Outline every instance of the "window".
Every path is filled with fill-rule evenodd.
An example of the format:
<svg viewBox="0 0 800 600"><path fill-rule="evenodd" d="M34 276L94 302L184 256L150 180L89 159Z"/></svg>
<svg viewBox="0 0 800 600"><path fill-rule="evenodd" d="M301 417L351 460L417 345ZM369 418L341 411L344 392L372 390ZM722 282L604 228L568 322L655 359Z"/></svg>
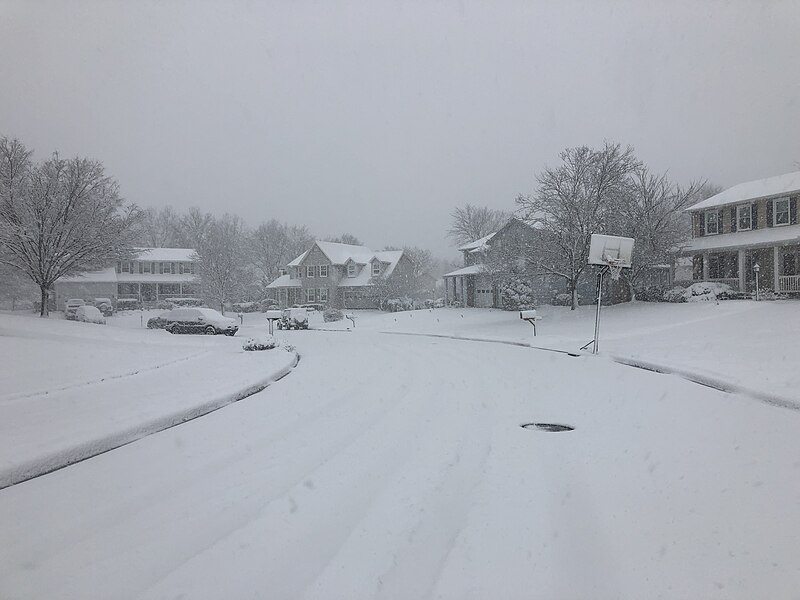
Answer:
<svg viewBox="0 0 800 600"><path fill-rule="evenodd" d="M381 267L380 262L376 261L375 260L372 264L372 276L377 276L381 274Z"/></svg>
<svg viewBox="0 0 800 600"><path fill-rule="evenodd" d="M750 230L752 226L752 222L751 205L747 204L748 205L743 205L737 206L736 212L737 216L737 228L739 231L746 230Z"/></svg>
<svg viewBox="0 0 800 600"><path fill-rule="evenodd" d="M350 263L348 264L347 269L347 276L352 278L356 276L356 267L355 263Z"/></svg>
<svg viewBox="0 0 800 600"><path fill-rule="evenodd" d="M319 277L324 278L322 277L327 278L328 276L328 266L326 265L320 265L319 268Z"/></svg>
<svg viewBox="0 0 800 600"><path fill-rule="evenodd" d="M716 234L719 232L718 229L719 224L718 221L718 213L715 211L709 211L705 213L705 232L707 235Z"/></svg>
<svg viewBox="0 0 800 600"><path fill-rule="evenodd" d="M140 274L142 274L144 272L143 268L143 264L142 262L133 263L136 265L137 272ZM133 267L131 270L132 274L134 272Z"/></svg>
<svg viewBox="0 0 800 600"><path fill-rule="evenodd" d="M794 251L788 251L783 253L782 259L783 261L783 269L782 274L785 276L792 276L797 275L797 268L798 264L797 257Z"/></svg>
<svg viewBox="0 0 800 600"><path fill-rule="evenodd" d="M312 288L308 288L305 290L306 294L306 302L311 303L315 302L315 289Z"/></svg>
<svg viewBox="0 0 800 600"><path fill-rule="evenodd" d="M319 291L319 301L322 302L327 302L328 300L328 288L320 288Z"/></svg>
<svg viewBox="0 0 800 600"><path fill-rule="evenodd" d="M314 278L315 274L314 275L315 270L315 266L307 266L306 269L306 276L309 278Z"/></svg>
<svg viewBox="0 0 800 600"><path fill-rule="evenodd" d="M788 225L790 221L790 203L788 198L779 198L774 200L773 201L773 223L775 226L782 225Z"/></svg>
<svg viewBox="0 0 800 600"><path fill-rule="evenodd" d="M121 266L121 272L125 273L129 273L133 272L132 265L129 261L122 261Z"/></svg>
<svg viewBox="0 0 800 600"><path fill-rule="evenodd" d="M151 273L151 263L149 262L143 262L145 263L140 263L140 266L143 266L143 272L148 274Z"/></svg>

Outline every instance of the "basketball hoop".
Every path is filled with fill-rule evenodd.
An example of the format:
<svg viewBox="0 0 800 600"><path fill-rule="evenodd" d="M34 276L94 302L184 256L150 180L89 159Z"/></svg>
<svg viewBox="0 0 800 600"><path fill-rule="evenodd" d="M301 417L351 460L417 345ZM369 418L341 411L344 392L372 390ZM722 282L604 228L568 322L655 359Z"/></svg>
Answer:
<svg viewBox="0 0 800 600"><path fill-rule="evenodd" d="M616 281L620 279L621 273L623 268L622 263L619 259L616 259L608 257L607 259L609 272L612 280Z"/></svg>

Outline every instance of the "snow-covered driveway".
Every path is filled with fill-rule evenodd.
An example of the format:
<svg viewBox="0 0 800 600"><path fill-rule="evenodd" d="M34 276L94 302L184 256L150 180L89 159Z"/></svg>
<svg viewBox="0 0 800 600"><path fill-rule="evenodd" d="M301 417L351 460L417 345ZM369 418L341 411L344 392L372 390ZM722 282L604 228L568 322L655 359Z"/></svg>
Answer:
<svg viewBox="0 0 800 600"><path fill-rule="evenodd" d="M316 598L353 600L363 598L791 598L800 587L797 544L800 534L800 446L797 442L800 414L698 386L678 378L641 371L594 357L573 357L506 345L361 332L290 332L303 358L297 370L265 391L206 416L49 475L0 491L0 598ZM533 421L572 424L574 432L552 433L524 430L519 425Z"/></svg>

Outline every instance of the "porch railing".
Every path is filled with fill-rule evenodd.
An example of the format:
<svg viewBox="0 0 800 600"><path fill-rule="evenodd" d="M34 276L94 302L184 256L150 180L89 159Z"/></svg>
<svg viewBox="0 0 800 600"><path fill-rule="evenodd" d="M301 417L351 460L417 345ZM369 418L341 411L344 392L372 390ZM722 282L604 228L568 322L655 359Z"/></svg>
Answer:
<svg viewBox="0 0 800 600"><path fill-rule="evenodd" d="M800 275L795 275L791 276L779 276L779 292L793 292L800 293Z"/></svg>

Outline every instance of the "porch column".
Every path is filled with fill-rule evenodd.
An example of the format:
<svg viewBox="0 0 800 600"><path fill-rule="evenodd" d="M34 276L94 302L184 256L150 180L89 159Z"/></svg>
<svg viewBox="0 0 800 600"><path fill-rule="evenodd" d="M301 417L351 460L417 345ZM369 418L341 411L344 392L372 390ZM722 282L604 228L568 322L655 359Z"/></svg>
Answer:
<svg viewBox="0 0 800 600"><path fill-rule="evenodd" d="M142 302L141 285L143 284L139 283L138 284L138 301L141 302Z"/></svg>
<svg viewBox="0 0 800 600"><path fill-rule="evenodd" d="M774 285L773 289L776 293L780 291L779 283L780 281L780 274L779 270L780 266L780 246L773 246L773 253L774 267L773 269Z"/></svg>
<svg viewBox="0 0 800 600"><path fill-rule="evenodd" d="M709 253L703 253L702 255L703 263L703 267L702 271L703 275L703 279L704 281L708 280L709 276Z"/></svg>
<svg viewBox="0 0 800 600"><path fill-rule="evenodd" d="M740 292L744 292L746 288L746 258L744 249L740 249L738 252L738 267L739 289Z"/></svg>
<svg viewBox="0 0 800 600"><path fill-rule="evenodd" d="M183 285L181 281L179 284L179 293L180 297L183 297Z"/></svg>

